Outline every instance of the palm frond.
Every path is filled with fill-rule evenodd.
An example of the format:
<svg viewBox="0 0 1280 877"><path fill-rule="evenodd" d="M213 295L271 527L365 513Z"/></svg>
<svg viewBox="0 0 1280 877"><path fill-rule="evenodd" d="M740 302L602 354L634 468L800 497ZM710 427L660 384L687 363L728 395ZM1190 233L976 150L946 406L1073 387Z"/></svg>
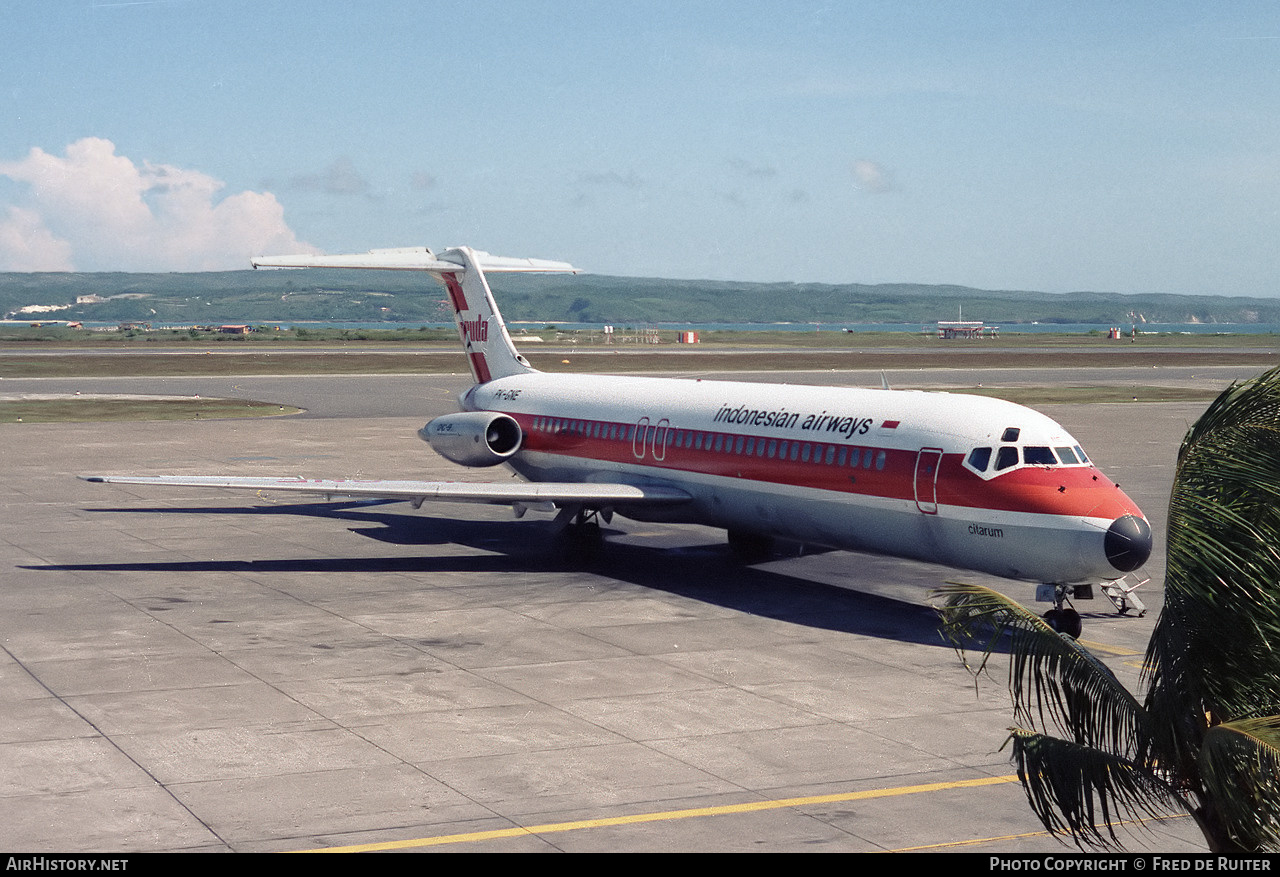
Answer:
<svg viewBox="0 0 1280 877"><path fill-rule="evenodd" d="M1071 637L1058 634L1039 616L1007 597L983 586L952 584L935 592L945 599L941 608L944 635L964 658L966 643L985 641L982 660L976 668L964 661L976 677L984 670L1003 636L1008 633L1010 658L1009 687L1017 720L1037 729L1054 729L1080 744L1133 758L1146 749L1146 717L1139 702L1100 660Z"/></svg>
<svg viewBox="0 0 1280 877"><path fill-rule="evenodd" d="M1193 425L1182 443L1169 511L1165 605L1150 642L1146 659L1147 705L1168 764L1193 771L1204 735L1212 723L1280 712L1280 368L1227 389Z"/></svg>
<svg viewBox="0 0 1280 877"><path fill-rule="evenodd" d="M1115 827L1123 820L1163 816L1172 811L1187 809L1187 804L1151 769L1133 763L1125 758L1087 746L1014 727L1009 738L1014 762L1032 810L1051 834L1069 836L1080 846L1119 847Z"/></svg>
<svg viewBox="0 0 1280 877"><path fill-rule="evenodd" d="M1207 799L1211 800L1215 818L1225 827L1232 842L1241 849L1280 850L1280 716L1266 716L1215 725L1205 734L1201 760L1202 773Z"/></svg>
<svg viewBox="0 0 1280 877"><path fill-rule="evenodd" d="M1275 588L1280 567L1280 369L1274 369L1255 379L1232 386L1217 398L1189 430L1180 448L1169 517L1169 566L1174 575L1165 585L1172 599L1192 599L1201 611L1249 614L1251 609L1261 609L1268 627L1280 613L1280 589Z"/></svg>
<svg viewBox="0 0 1280 877"><path fill-rule="evenodd" d="M1014 760L1032 808L1049 831L1070 836L1079 844L1116 845L1115 821L1128 815L1156 815L1168 807L1191 812L1214 850L1280 850L1280 367L1226 390L1190 428L1181 446L1169 509L1165 603L1149 644L1143 678L1148 691L1141 707L1104 665L1071 639L1057 635L1031 612L987 589L965 586L945 589L944 630L960 652L974 638L986 642L982 660L973 673L980 674L1007 633L1011 659L1009 685L1017 717L1029 727L1010 732ZM1062 737L1047 736L1038 729L1051 725L1064 731Z"/></svg>

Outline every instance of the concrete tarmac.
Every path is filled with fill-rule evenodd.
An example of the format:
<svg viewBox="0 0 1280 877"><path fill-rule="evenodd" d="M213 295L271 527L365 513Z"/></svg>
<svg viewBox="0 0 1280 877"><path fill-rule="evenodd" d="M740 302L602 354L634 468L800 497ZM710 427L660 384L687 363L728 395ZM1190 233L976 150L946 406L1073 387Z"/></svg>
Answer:
<svg viewBox="0 0 1280 877"><path fill-rule="evenodd" d="M503 508L314 501L192 489L161 490L85 483L75 473L206 473L491 480L501 471L459 469L435 455L414 433L426 418L452 409L461 376L232 379L230 392L309 408L301 417L196 422L0 424L0 848L38 852L269 851L363 847L460 851L856 851L1071 852L1034 819L1001 746L1012 721L1003 658L978 685L939 637L928 591L949 579L983 582L1031 603L1034 586L926 565L840 552L806 553L744 568L730 560L721 531L614 520L602 547L584 552L549 535L546 515L515 519ZM1045 405L1144 509L1161 537L1176 448L1204 404ZM1159 538L1142 595L1152 610L1144 617L1118 616L1102 598L1086 609L1084 637L1132 689L1160 603L1164 546ZM1128 850L1201 851L1204 845L1189 818L1176 816L1123 833ZM74 381L80 391L137 392L136 380ZM1071 380L1048 370L1017 376L1024 383ZM219 395L211 379L190 379L193 393Z"/></svg>

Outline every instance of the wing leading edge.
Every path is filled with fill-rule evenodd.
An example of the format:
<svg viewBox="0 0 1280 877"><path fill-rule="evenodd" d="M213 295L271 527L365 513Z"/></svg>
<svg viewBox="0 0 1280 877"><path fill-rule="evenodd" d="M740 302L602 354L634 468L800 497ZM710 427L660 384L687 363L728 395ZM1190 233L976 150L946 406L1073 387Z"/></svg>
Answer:
<svg viewBox="0 0 1280 877"><path fill-rule="evenodd" d="M552 503L559 505L615 506L626 505L667 505L688 501L691 497L684 490L664 485L639 485L608 483L517 482L511 483L479 483L383 480L335 480L265 477L95 475L94 475L80 475L81 479L89 482L157 486L177 486L262 491L267 490L311 494L408 500L485 503L502 505Z"/></svg>

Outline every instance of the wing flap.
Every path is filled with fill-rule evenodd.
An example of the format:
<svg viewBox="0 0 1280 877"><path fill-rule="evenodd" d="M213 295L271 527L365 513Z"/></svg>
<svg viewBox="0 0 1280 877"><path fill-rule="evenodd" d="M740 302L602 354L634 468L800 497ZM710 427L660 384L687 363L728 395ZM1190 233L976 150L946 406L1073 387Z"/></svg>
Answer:
<svg viewBox="0 0 1280 877"><path fill-rule="evenodd" d="M81 475L81 479L89 482L155 486L215 488L258 491L283 491L308 494L414 500L486 503L496 504L537 503L604 505L650 505L673 504L688 501L691 497L684 490L664 485L639 485L612 483L515 482L511 483L487 483L369 480L334 480L264 477L106 475Z"/></svg>

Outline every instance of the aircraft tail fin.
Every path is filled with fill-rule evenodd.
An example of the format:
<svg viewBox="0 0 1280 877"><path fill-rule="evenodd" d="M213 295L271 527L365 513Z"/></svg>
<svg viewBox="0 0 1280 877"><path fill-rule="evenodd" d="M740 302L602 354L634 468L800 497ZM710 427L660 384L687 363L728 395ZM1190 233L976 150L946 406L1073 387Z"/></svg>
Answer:
<svg viewBox="0 0 1280 877"><path fill-rule="evenodd" d="M254 268L294 268L313 267L421 271L429 273L445 286L455 315L455 321L475 379L479 383L534 370L515 348L505 326L485 276L485 272L578 272L568 263L533 259L498 257L466 247L449 248L437 254L424 247L373 250L364 254L323 256L309 255L258 257L251 262Z"/></svg>

